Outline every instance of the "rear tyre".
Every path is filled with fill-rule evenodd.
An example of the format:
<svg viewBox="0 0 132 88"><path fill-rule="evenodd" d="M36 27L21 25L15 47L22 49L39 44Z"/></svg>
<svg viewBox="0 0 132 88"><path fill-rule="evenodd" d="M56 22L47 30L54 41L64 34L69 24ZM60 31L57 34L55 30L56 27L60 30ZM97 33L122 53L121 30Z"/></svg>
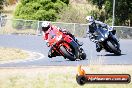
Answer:
<svg viewBox="0 0 132 88"><path fill-rule="evenodd" d="M75 59L73 54L71 54L72 52L67 49L63 46L61 46L60 49L63 53L65 55L63 56L69 59L69 60L74 61L76 60L76 57Z"/></svg>

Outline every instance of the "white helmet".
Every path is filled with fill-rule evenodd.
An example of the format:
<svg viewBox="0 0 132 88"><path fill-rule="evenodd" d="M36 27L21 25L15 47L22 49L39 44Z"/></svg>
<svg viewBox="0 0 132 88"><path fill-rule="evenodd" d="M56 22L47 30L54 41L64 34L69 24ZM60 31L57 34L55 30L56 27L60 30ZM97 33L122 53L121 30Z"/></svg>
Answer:
<svg viewBox="0 0 132 88"><path fill-rule="evenodd" d="M42 29L42 31L46 32L50 27L51 25L49 21L43 21L41 25Z"/></svg>
<svg viewBox="0 0 132 88"><path fill-rule="evenodd" d="M94 17L92 16L88 16L87 15L86 20L90 22L88 23L93 23L94 21Z"/></svg>

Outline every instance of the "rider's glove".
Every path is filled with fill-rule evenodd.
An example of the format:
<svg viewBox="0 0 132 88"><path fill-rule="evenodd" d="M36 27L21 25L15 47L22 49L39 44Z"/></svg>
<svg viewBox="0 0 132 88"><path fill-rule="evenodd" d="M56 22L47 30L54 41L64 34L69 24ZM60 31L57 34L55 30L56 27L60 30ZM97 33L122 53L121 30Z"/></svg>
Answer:
<svg viewBox="0 0 132 88"><path fill-rule="evenodd" d="M92 39L94 38L94 35L89 33L89 38Z"/></svg>
<svg viewBox="0 0 132 88"><path fill-rule="evenodd" d="M97 43L99 41L97 40L96 40L94 35L89 33L89 37L92 42Z"/></svg>
<svg viewBox="0 0 132 88"><path fill-rule="evenodd" d="M61 31L65 34L67 34L67 31Z"/></svg>
<svg viewBox="0 0 132 88"><path fill-rule="evenodd" d="M59 30L65 34L70 34L70 32L65 29L60 30L62 29Z"/></svg>
<svg viewBox="0 0 132 88"><path fill-rule="evenodd" d="M89 40L93 41L91 42L97 43L99 41L93 38Z"/></svg>

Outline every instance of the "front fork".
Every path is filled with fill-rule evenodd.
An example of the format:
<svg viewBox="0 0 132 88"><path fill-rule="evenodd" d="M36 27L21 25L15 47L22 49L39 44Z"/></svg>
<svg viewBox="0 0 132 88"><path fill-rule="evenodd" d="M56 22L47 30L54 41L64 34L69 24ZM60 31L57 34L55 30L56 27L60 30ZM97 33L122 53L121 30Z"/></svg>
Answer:
<svg viewBox="0 0 132 88"><path fill-rule="evenodd" d="M120 47L119 41L110 31L110 38L114 41L115 41L119 49Z"/></svg>
<svg viewBox="0 0 132 88"><path fill-rule="evenodd" d="M79 54L80 54L79 50L79 46L75 41L71 41L70 44L75 50L75 55L78 60L79 58Z"/></svg>

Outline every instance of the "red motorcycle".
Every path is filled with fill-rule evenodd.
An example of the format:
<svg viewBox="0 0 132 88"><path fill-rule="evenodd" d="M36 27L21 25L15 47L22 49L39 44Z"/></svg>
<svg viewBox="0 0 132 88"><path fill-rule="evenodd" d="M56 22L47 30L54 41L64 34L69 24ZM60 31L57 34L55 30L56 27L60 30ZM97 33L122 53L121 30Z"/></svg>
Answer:
<svg viewBox="0 0 132 88"><path fill-rule="evenodd" d="M80 47L78 43L77 44L75 40L74 42L74 39L68 35L67 35L64 33L60 31L58 31L53 35L52 34L51 38L49 38L48 42L50 47L52 47L53 48L52 53L55 52L55 56L63 56L66 60L66 58L72 61L74 61L78 59L82 60L86 59L86 54L82 48Z"/></svg>

